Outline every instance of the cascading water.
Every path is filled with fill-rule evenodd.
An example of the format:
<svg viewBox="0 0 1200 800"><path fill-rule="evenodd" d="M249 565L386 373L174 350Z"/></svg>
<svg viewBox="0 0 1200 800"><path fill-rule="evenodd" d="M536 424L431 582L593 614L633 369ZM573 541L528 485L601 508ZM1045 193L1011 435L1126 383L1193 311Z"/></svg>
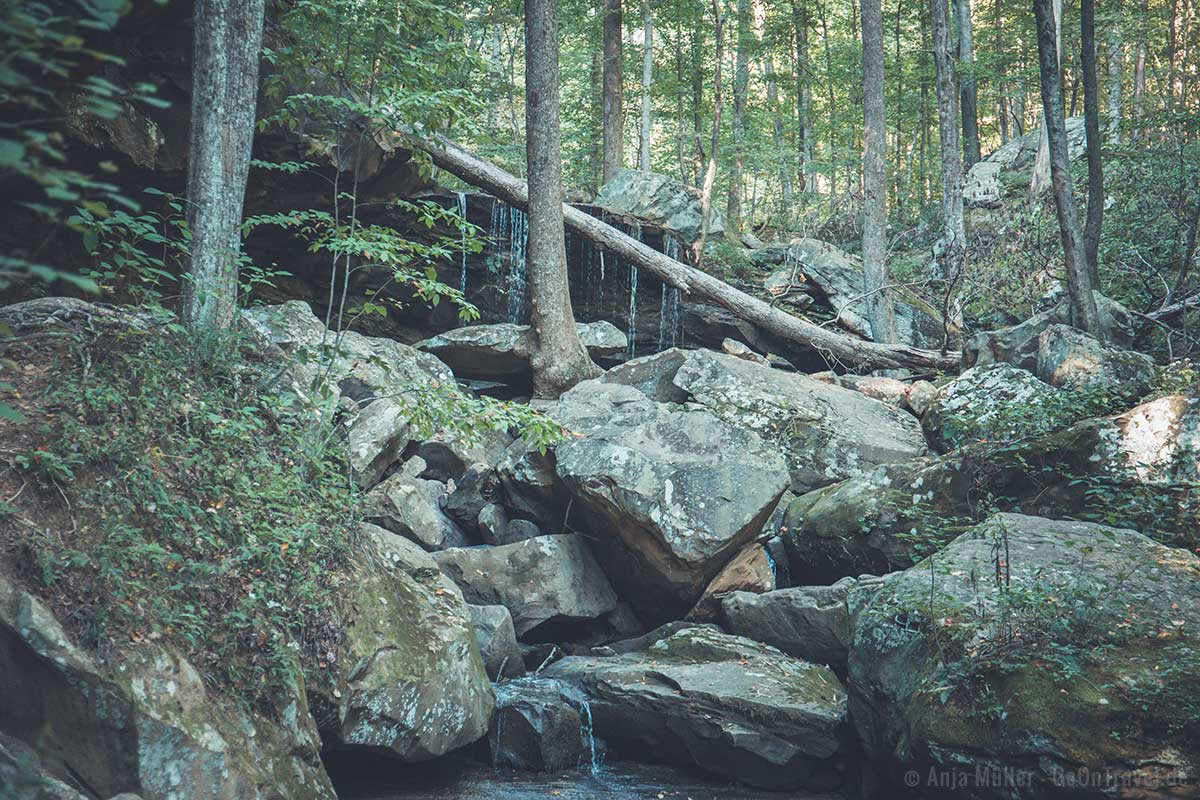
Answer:
<svg viewBox="0 0 1200 800"><path fill-rule="evenodd" d="M541 677L535 673L511 680L502 681L493 685L498 709L502 709L512 701L519 701L531 691L537 696L539 689L549 688L561 700L576 710L580 720L580 739L586 749L587 764L579 764L586 768L591 776L598 776L603 763L603 751L597 748L592 711L589 698L579 687L551 678ZM500 712L497 716L495 734L491 736L492 760L495 765L503 760L501 749L504 744L504 714Z"/></svg>
<svg viewBox="0 0 1200 800"><path fill-rule="evenodd" d="M663 283L661 289L658 352L680 345L681 305L680 290ZM677 240L667 233L664 237L664 254L675 260L679 260L679 246Z"/></svg>
<svg viewBox="0 0 1200 800"><path fill-rule="evenodd" d="M461 237L462 255L460 283L460 291L465 295L467 288L467 196L465 192L461 191L456 193L458 213L462 221L462 233Z"/></svg>
<svg viewBox="0 0 1200 800"><path fill-rule="evenodd" d="M588 765L589 773L593 776L598 776L602 763L602 758L597 752L592 713L590 702L585 693L576 686L560 683L559 688L560 696L578 710L580 717L582 739L588 748L590 758Z"/></svg>
<svg viewBox="0 0 1200 800"><path fill-rule="evenodd" d="M636 355L636 309L638 286L638 271L636 266L630 265L630 293L628 319L627 333L628 345L628 357L633 359Z"/></svg>
<svg viewBox="0 0 1200 800"><path fill-rule="evenodd" d="M510 323L524 323L524 303L527 283L526 262L528 235L528 217L521 209L509 208L510 223L509 227L510 249L510 257L506 283L508 299L507 318Z"/></svg>

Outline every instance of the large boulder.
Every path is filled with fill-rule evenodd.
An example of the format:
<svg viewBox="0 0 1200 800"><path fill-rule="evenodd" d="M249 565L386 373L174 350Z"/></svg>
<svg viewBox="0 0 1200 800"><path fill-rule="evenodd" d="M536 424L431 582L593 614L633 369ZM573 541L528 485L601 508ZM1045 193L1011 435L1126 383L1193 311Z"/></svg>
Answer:
<svg viewBox="0 0 1200 800"><path fill-rule="evenodd" d="M328 747L386 754L412 763L432 759L484 736L494 705L493 693L474 636L470 613L460 594L435 571L399 537L371 526L364 527L362 554L341 582L345 625L339 674L319 690L320 703L314 702L325 743Z"/></svg>
<svg viewBox="0 0 1200 800"><path fill-rule="evenodd" d="M755 785L773 788L799 786L821 790L839 786L844 729L846 722L846 693L836 676L826 668L792 658L769 646L699 627L684 629L640 652L602 658L575 656L560 660L544 670L546 675L577 685L589 699L596 732L623 755L638 758L652 757L694 765L700 769Z"/></svg>
<svg viewBox="0 0 1200 800"><path fill-rule="evenodd" d="M502 605L509 610L517 634L523 636L546 622L567 623L594 619L616 609L618 599L583 538L572 533L539 537L507 545L447 549L433 555L441 569L457 583L470 603L482 605Z"/></svg>
<svg viewBox="0 0 1200 800"><path fill-rule="evenodd" d="M963 200L968 207L987 209L999 207L1006 198L1027 196L1040 139L1040 129L1034 129L1029 133L1011 139L995 151L973 165L967 170L963 183ZM1072 116L1065 119L1068 155L1071 161L1083 157L1086 147L1086 128L1083 116Z"/></svg>
<svg viewBox="0 0 1200 800"><path fill-rule="evenodd" d="M1200 484L1200 396L1168 396L1143 404L1123 414L1080 422L1066 429L1012 444L967 446L941 457L881 466L874 471L793 499L785 515L783 530L793 577L814 582L863 573L878 574L909 566L948 543L991 510L1016 510L1050 516L1069 508L1073 516L1155 531L1163 540L1193 547L1200 545L1200 496L1195 487Z"/></svg>
<svg viewBox="0 0 1200 800"><path fill-rule="evenodd" d="M940 388L928 406L921 422L931 444L942 453L978 441L1009 442L1052 429L1062 422L1059 412L1058 391L1029 372L1008 364L999 363L971 368Z"/></svg>
<svg viewBox="0 0 1200 800"><path fill-rule="evenodd" d="M365 496L364 503L366 516L371 522L400 535L408 537L430 551L469 544L465 534L444 512L442 507L446 498L446 485L436 481L419 479L399 471L380 483Z"/></svg>
<svg viewBox="0 0 1200 800"><path fill-rule="evenodd" d="M861 261L832 245L813 238L801 238L791 242L778 254L763 253L756 261L779 259L783 265L766 279L765 288L773 295L792 297L798 293L803 307L813 305L813 296L819 297L821 305L828 306L830 315L847 329L867 339L871 339L871 329L867 316L865 280ZM899 341L919 347L941 347L945 333L940 317L932 307L914 295L900 291L895 303L896 322ZM959 332L952 327L951 334Z"/></svg>
<svg viewBox="0 0 1200 800"><path fill-rule="evenodd" d="M1137 797L1190 796L1200 777L1200 646L1200 558L1183 550L1165 547L1132 530L1002 513L951 543L932 560L886 578L857 615L849 662L850 712L868 756L893 779L952 773L968 776L962 789L977 798L1105 798L1126 794L1115 787L1136 787ZM988 776L1012 776L1012 780L985 781Z"/></svg>
<svg viewBox="0 0 1200 800"><path fill-rule="evenodd" d="M1038 337L1037 374L1046 383L1059 387L1101 390L1124 396L1137 396L1147 389L1155 377L1156 365L1151 358L1135 351L1127 350L1102 342L1085 332L1070 326L1058 324L1047 327Z"/></svg>
<svg viewBox="0 0 1200 800"><path fill-rule="evenodd" d="M373 487L412 439L411 410L404 400L416 390L430 391L454 386L454 377L449 368L435 357L390 339L367 337L353 331L331 333L305 302L294 300L275 306L253 307L242 312L242 322L261 344L286 358L292 382L290 388L298 396L315 403L347 401L354 410L346 421L351 466L362 488Z"/></svg>
<svg viewBox="0 0 1200 800"><path fill-rule="evenodd" d="M417 343L417 349L434 355L447 364L457 377L484 380L525 381L531 376L530 361L535 343L532 326L507 323L472 325L454 329ZM575 323L582 342L593 359L600 360L612 359L623 354L627 347L626 335L608 321L599 321L590 323Z"/></svg>
<svg viewBox="0 0 1200 800"><path fill-rule="evenodd" d="M578 385L544 410L575 434L554 448L554 475L574 500L574 519L590 533L597 555L623 594L655 622L685 612L728 559L759 532L788 484L787 473L779 453L755 433L730 424L706 409L655 402L633 387L593 380Z"/></svg>
<svg viewBox="0 0 1200 800"><path fill-rule="evenodd" d="M688 244L698 240L703 219L699 193L673 178L662 174L622 168L601 188L594 201L600 208L617 214L630 215L675 232ZM719 211L712 209L709 216L708 233L710 240L724 236L723 220Z"/></svg>
<svg viewBox="0 0 1200 800"><path fill-rule="evenodd" d="M878 584L879 579L869 575L858 578L846 577L829 586L802 586L762 593L734 592L723 599L721 606L721 626L731 633L773 646L794 657L829 666L840 675L844 675L852 631L853 611L848 603L852 590Z"/></svg>
<svg viewBox="0 0 1200 800"><path fill-rule="evenodd" d="M474 634L489 677L495 680L521 676L525 671L521 650L517 640L511 615L507 608L497 605L469 605Z"/></svg>
<svg viewBox="0 0 1200 800"><path fill-rule="evenodd" d="M704 350L690 351L672 350L616 367L599 380L608 383L629 383L654 397L695 403L734 426L754 432L785 456L791 477L790 488L799 494L866 471L880 464L907 460L927 452L920 426L911 415L862 394L813 379L804 374L784 372L733 357Z"/></svg>
<svg viewBox="0 0 1200 800"><path fill-rule="evenodd" d="M130 791L148 800L189 800L193 798L335 798L319 757L321 743L309 713L304 685L297 679L280 688L276 700L280 718L272 719L207 687L198 671L187 660L165 648L139 645L121 653L118 662L106 663L75 646L50 610L38 599L2 577L0 582L0 732L24 743L36 753L49 775L69 779L103 798Z"/></svg>

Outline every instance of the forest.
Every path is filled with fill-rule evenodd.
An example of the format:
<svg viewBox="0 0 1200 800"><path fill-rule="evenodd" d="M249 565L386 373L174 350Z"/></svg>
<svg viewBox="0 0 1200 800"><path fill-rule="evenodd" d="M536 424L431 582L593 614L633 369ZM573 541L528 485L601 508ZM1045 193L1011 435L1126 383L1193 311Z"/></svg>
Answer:
<svg viewBox="0 0 1200 800"><path fill-rule="evenodd" d="M0 741L0 800L486 800L575 799L1024 800L1200 797L1200 3L1193 0L538 0L0 0Z"/></svg>

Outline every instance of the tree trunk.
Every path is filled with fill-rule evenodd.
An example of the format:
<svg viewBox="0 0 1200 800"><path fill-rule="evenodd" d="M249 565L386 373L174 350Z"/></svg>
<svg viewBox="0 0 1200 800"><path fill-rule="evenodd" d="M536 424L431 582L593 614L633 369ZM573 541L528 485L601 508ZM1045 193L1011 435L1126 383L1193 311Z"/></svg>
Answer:
<svg viewBox="0 0 1200 800"><path fill-rule="evenodd" d="M951 52L949 18L946 0L931 0L931 26L936 74L936 91L941 147L943 232L941 247L949 263L964 251L966 242L963 206L963 175L958 133L958 119Z"/></svg>
<svg viewBox="0 0 1200 800"><path fill-rule="evenodd" d="M886 196L886 146L887 134L884 97L884 70L882 0L861 0L862 50L864 105L864 143L863 166L864 204L862 246L865 291L873 338L877 342L890 343L898 340L891 292L888 288Z"/></svg>
<svg viewBox="0 0 1200 800"><path fill-rule="evenodd" d="M1084 250L1091 286L1098 290L1101 286L1098 268L1098 250L1102 227L1104 200L1104 183L1101 156L1101 142L1097 68L1095 42L1095 0L1081 0L1080 9L1081 35L1081 67L1083 88L1088 179L1087 213L1084 231Z"/></svg>
<svg viewBox="0 0 1200 800"><path fill-rule="evenodd" d="M1114 30L1110 35L1107 67L1109 80L1108 85L1108 129L1107 134L1111 142L1115 145L1119 145L1121 141L1121 128L1123 112L1124 48L1119 31Z"/></svg>
<svg viewBox="0 0 1200 800"><path fill-rule="evenodd" d="M590 359L577 333L568 287L568 277L563 223L562 172L560 148L558 38L555 0L525 0L526 155L528 180L528 267L531 302L531 319L535 342L531 359L535 396L556 397L580 381L598 375L601 371Z"/></svg>
<svg viewBox="0 0 1200 800"><path fill-rule="evenodd" d="M264 0L196 0L193 13L193 78L187 188L187 220L192 237L190 262L182 300L181 318L193 333L207 335L229 329L236 311L243 203L254 132L264 11Z"/></svg>
<svg viewBox="0 0 1200 800"><path fill-rule="evenodd" d="M1050 180L1050 154L1045 121L1043 116L1043 123L1040 130L1039 146L1036 155L1031 177L1030 191L1031 195L1038 195L1046 189ZM1062 54L1062 36L1061 31L1062 9L1062 0L1052 0L1053 7L1054 45L1055 54L1059 65L1057 69L1061 72Z"/></svg>
<svg viewBox="0 0 1200 800"><path fill-rule="evenodd" d="M793 201L792 169L789 162L784 123L779 107L779 95L774 61L768 46L764 58L764 76L766 83L768 112L771 116L772 130L772 139L778 164L777 174L780 182L782 214L780 219L787 220ZM763 0L755 0L754 11L756 42L761 46L765 36L766 10Z"/></svg>
<svg viewBox="0 0 1200 800"><path fill-rule="evenodd" d="M809 123L811 103L811 86L809 76L808 16L807 9L802 6L802 0L791 0L791 4L795 39L794 70L797 122L797 152L799 159L799 185L802 192L811 188L811 136Z"/></svg>
<svg viewBox="0 0 1200 800"><path fill-rule="evenodd" d="M650 152L651 126L652 109L651 104L651 93L653 62L653 19L649 0L643 0L643 47L642 92L640 149L639 168L645 172L651 171Z"/></svg>
<svg viewBox="0 0 1200 800"><path fill-rule="evenodd" d="M918 189L918 208L924 208L929 195L927 158L929 135L928 111L929 103L928 59L929 48L928 43L929 36L927 16L923 12L920 16L920 74L919 89L920 95L919 116L918 163L919 174Z"/></svg>
<svg viewBox="0 0 1200 800"><path fill-rule="evenodd" d="M834 90L832 46L828 22L828 3L821 3L819 9L821 20L826 70L826 78L829 113L832 114L836 106ZM837 209L837 174L836 163L837 159L836 126L831 124L829 128L829 156L830 170L829 179L830 195L829 200L831 214L835 214Z"/></svg>
<svg viewBox="0 0 1200 800"><path fill-rule="evenodd" d="M973 31L970 0L954 0L955 15L958 33L958 61L965 67L964 74L960 76L960 104L961 108L964 168L966 171L981 159L980 138L977 115L977 90L975 78L971 71L974 64Z"/></svg>
<svg viewBox="0 0 1200 800"><path fill-rule="evenodd" d="M1051 4L1055 0L1034 0L1039 56L1039 69L1043 107L1043 126L1047 136L1052 187L1063 246L1072 324L1094 334L1099 332L1096 302L1081 240L1082 236L1073 189L1068 157L1064 113L1063 90L1056 40L1057 27Z"/></svg>
<svg viewBox="0 0 1200 800"><path fill-rule="evenodd" d="M712 0L711 6L714 17L715 39L716 45L715 49L714 94L713 101L714 107L711 142L708 162L701 191L701 223L700 234L694 246L693 257L697 265L702 264L705 244L707 239L711 210L713 189L716 177L723 101L722 96L723 29L724 23L719 0Z"/></svg>
<svg viewBox="0 0 1200 800"><path fill-rule="evenodd" d="M604 0L603 13L603 86L602 109L603 126L602 145L603 154L602 167L602 183L608 183L623 166L623 90L622 45L623 28L622 19L622 0Z"/></svg>
<svg viewBox="0 0 1200 800"><path fill-rule="evenodd" d="M703 13L701 4L697 3L691 38L691 75L693 130L696 155L693 184L697 186L701 185L703 178L702 168L706 159L703 143L703 75L702 45L703 25Z"/></svg>
<svg viewBox="0 0 1200 800"><path fill-rule="evenodd" d="M749 73L750 25L748 0L737 0L736 8L737 22L736 56L733 87L733 117L734 153L733 168L730 176L727 209L726 227L736 238L741 231L743 179L745 156L745 114Z"/></svg>
<svg viewBox="0 0 1200 800"><path fill-rule="evenodd" d="M961 354L957 352L941 352L894 344L881 344L838 333L785 312L693 267L671 258L630 237L599 219L566 204L562 210L565 224L574 231L687 295L723 307L736 316L783 340L816 349L834 360L869 370L910 368L956 371ZM526 183L440 136L427 141L411 134L407 137L411 144L427 152L437 166L517 207L528 207L529 191Z"/></svg>

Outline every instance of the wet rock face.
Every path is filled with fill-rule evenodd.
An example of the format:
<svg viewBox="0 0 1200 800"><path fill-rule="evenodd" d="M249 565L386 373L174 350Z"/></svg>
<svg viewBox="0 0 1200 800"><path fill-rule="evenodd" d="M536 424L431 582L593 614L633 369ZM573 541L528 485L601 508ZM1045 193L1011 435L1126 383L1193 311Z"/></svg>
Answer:
<svg viewBox="0 0 1200 800"><path fill-rule="evenodd" d="M680 235L688 245L698 239L703 219L698 192L669 176L637 170L623 169L601 188L595 200L597 206L613 213L631 215L668 229ZM723 220L720 212L714 209L709 213L708 238L717 239L724 235Z"/></svg>
<svg viewBox="0 0 1200 800"><path fill-rule="evenodd" d="M494 681L505 677L510 678L522 675L525 671L521 650L517 640L511 614L504 606L493 605L489 606L469 605L472 626L479 649L489 676Z"/></svg>
<svg viewBox="0 0 1200 800"><path fill-rule="evenodd" d="M1200 656L1192 633L1200 628L1200 559L1184 550L1165 547L1132 530L1002 513L944 548L933 561L887 577L858 615L849 660L850 712L867 754L897 779L913 768L924 774L930 768L1017 772L1022 780L1016 789L1000 785L975 787L972 796L987 798L1051 798L1063 796L1062 778L1083 774L1129 776L1148 797L1172 796L1170 784L1194 786L1200 774L1195 735L1195 699L1200 691ZM974 663L974 682L955 669L961 659ZM1109 797L1102 785L1081 790L1079 797ZM1056 653L1067 662L1045 661L1046 653ZM1004 554L997 581L997 552Z"/></svg>
<svg viewBox="0 0 1200 800"><path fill-rule="evenodd" d="M497 708L487 737L493 765L540 772L550 772L575 768L592 760L596 744L591 729L590 709L586 709L586 699L570 686L555 680L530 676L526 679L505 682L497 687Z"/></svg>
<svg viewBox="0 0 1200 800"><path fill-rule="evenodd" d="M532 328L528 325L499 323L487 325L472 325L454 329L416 344L416 349L433 354L447 364L459 378L516 382L530 380L530 360L534 345ZM609 322L600 321L589 323L575 323L582 342L594 360L607 360L623 355L627 347L626 335Z"/></svg>
<svg viewBox="0 0 1200 800"><path fill-rule="evenodd" d="M1058 422L1047 407L1059 393L1056 389L1027 371L1008 364L999 363L969 369L937 391L922 418L922 424L930 443L942 453L963 445L981 441L1008 442L1046 431Z"/></svg>
<svg viewBox="0 0 1200 800"><path fill-rule="evenodd" d="M320 700L321 730L328 747L385 753L410 762L429 760L483 737L494 706L493 694L474 634L470 614L459 592L408 547L397 551L387 532L367 529L362 557L343 581L346 627L339 664L342 670L333 683L314 689Z"/></svg>
<svg viewBox="0 0 1200 800"><path fill-rule="evenodd" d="M652 756L693 765L700 769L755 785L776 788L800 786L817 790L836 788L841 782L839 761L846 721L846 694L837 678L826 668L792 658L768 646L701 627L683 629L643 651L604 658L570 656L548 667L544 674L578 686L589 699L597 735L607 740L610 747L634 758Z"/></svg>
<svg viewBox="0 0 1200 800"><path fill-rule="evenodd" d="M117 666L102 664L74 646L51 612L39 600L0 578L0 724L0 731L24 743L40 757L44 769L50 774L81 781L104 797L133 791L147 800L189 800L196 797L245 798L268 796L293 799L335 798L319 759L320 742L309 712L303 684L295 683L277 698L281 719L269 720L209 691L195 669L186 660L166 650L140 646L125 653Z"/></svg>
<svg viewBox="0 0 1200 800"><path fill-rule="evenodd" d="M509 610L517 634L523 636L546 622L565 623L594 619L617 608L617 598L583 538L572 533L539 537L507 545L447 549L433 555L439 566L462 590L468 602L481 605L502 605Z"/></svg>

